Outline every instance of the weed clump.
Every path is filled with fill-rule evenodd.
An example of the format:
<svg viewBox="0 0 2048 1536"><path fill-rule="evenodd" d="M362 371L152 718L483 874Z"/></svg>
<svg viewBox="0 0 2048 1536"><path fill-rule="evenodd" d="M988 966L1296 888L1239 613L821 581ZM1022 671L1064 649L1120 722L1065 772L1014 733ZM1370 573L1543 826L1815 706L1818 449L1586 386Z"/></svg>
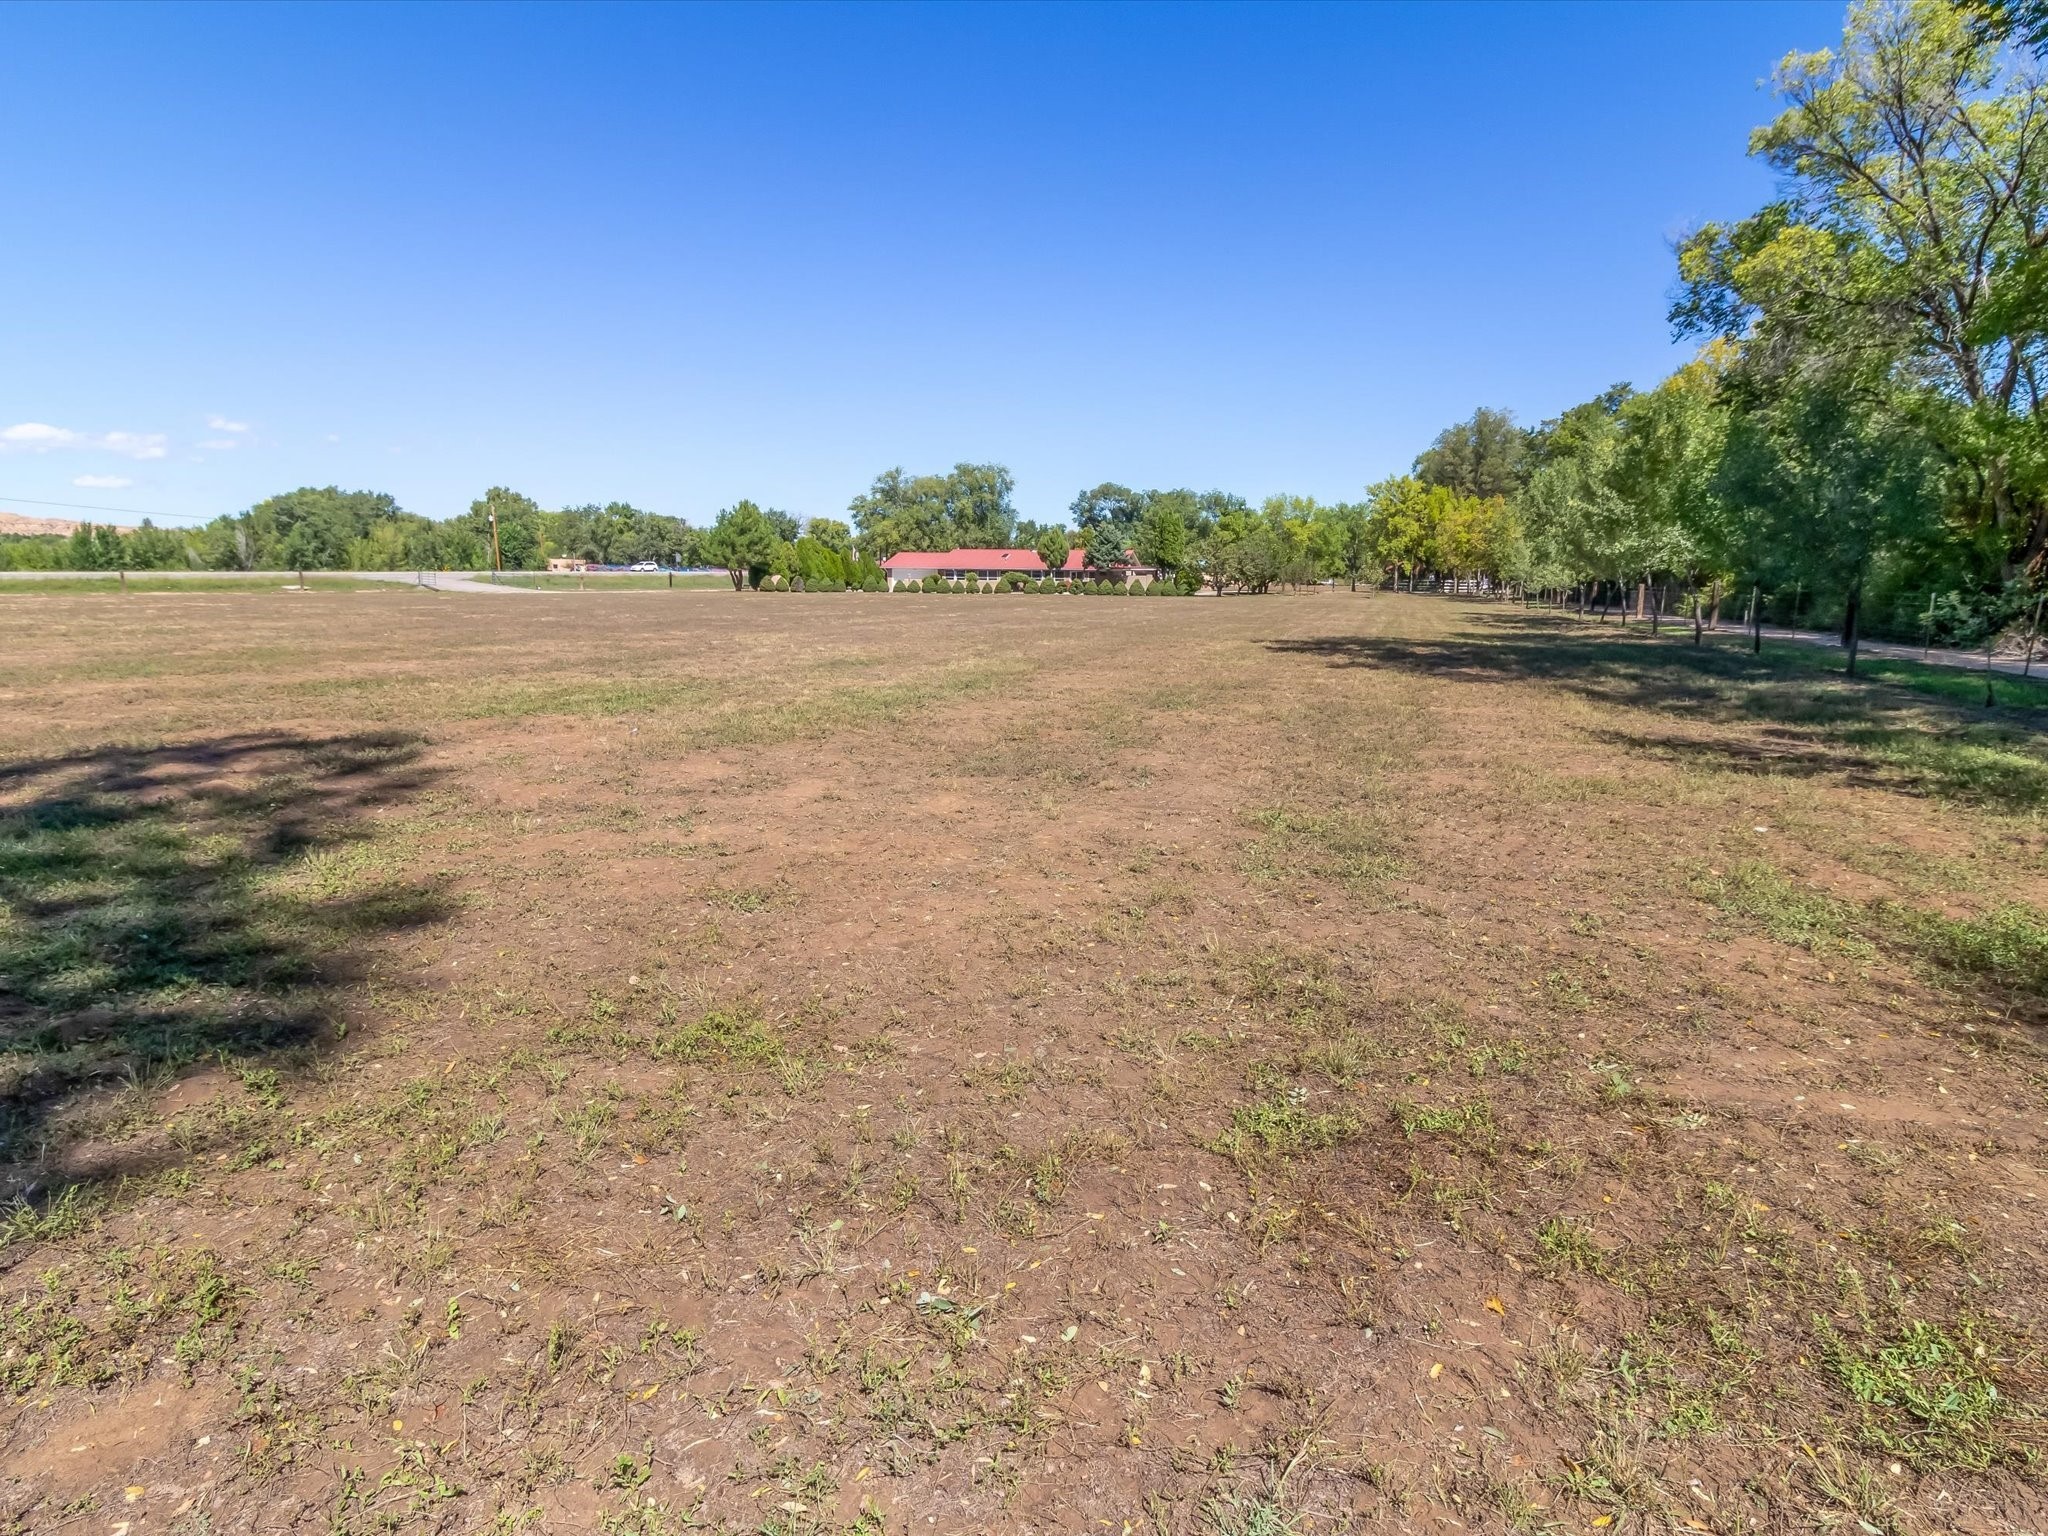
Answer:
<svg viewBox="0 0 2048 1536"><path fill-rule="evenodd" d="M1814 1327L1828 1371L1858 1405L1861 1439L1875 1449L1915 1461L1924 1467L1984 1470L2020 1451L2000 1429L2014 1405L2000 1393L1990 1367L1990 1349L1969 1322L1960 1322L1952 1332L1925 1318L1909 1318L1891 1338L1850 1339L1827 1317L1815 1315Z"/></svg>
<svg viewBox="0 0 2048 1536"><path fill-rule="evenodd" d="M1297 1095L1281 1093L1233 1110L1230 1125L1208 1146L1243 1168L1260 1156L1283 1157L1334 1147L1358 1135L1362 1128L1357 1116L1347 1111L1316 1113L1309 1111Z"/></svg>
<svg viewBox="0 0 2048 1536"><path fill-rule="evenodd" d="M740 1067L767 1067L779 1064L789 1055L779 1030L749 1004L709 1010L699 1018L657 1035L651 1049L657 1059L691 1062L711 1062Z"/></svg>

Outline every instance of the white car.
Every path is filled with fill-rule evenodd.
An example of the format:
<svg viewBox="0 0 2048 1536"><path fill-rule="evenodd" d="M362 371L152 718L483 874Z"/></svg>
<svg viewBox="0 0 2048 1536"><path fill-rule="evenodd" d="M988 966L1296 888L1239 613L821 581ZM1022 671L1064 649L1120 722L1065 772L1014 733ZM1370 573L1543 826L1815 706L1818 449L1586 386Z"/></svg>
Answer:
<svg viewBox="0 0 2048 1536"><path fill-rule="evenodd" d="M632 563L628 568L630 572L638 572L657 573L661 569L657 562L650 561Z"/></svg>

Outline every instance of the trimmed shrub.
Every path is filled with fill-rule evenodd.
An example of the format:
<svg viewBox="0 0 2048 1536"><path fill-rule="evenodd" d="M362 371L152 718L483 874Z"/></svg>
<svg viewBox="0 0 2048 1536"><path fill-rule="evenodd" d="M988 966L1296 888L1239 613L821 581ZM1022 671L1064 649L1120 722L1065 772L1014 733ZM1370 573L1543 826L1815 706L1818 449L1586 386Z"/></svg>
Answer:
<svg viewBox="0 0 2048 1536"><path fill-rule="evenodd" d="M929 575L921 581L922 590L927 593L933 593L940 590L940 581L935 575Z"/></svg>

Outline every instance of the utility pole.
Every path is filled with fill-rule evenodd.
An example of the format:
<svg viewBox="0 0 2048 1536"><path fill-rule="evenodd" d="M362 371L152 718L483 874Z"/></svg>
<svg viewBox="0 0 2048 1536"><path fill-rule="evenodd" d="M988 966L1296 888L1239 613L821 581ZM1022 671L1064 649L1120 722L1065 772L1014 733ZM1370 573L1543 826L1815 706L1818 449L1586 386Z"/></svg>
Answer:
<svg viewBox="0 0 2048 1536"><path fill-rule="evenodd" d="M493 577L494 585L498 580L502 569L498 530L498 519L493 508L489 514L493 551Z"/></svg>

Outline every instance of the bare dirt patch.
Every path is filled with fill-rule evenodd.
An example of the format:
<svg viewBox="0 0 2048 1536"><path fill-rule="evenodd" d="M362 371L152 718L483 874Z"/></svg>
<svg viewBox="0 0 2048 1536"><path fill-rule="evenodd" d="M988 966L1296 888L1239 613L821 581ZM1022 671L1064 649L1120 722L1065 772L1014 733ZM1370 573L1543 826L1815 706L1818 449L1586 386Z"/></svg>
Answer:
<svg viewBox="0 0 2048 1536"><path fill-rule="evenodd" d="M589 593L506 602L394 593L45 600L0 613L0 1026L6 1063L2 1510L21 1528L864 1532L1094 1529L1263 1533L1360 1528L2006 1531L2040 1526L2042 1235L2045 758L2036 721L1500 608L1338 592L1240 601Z"/></svg>

